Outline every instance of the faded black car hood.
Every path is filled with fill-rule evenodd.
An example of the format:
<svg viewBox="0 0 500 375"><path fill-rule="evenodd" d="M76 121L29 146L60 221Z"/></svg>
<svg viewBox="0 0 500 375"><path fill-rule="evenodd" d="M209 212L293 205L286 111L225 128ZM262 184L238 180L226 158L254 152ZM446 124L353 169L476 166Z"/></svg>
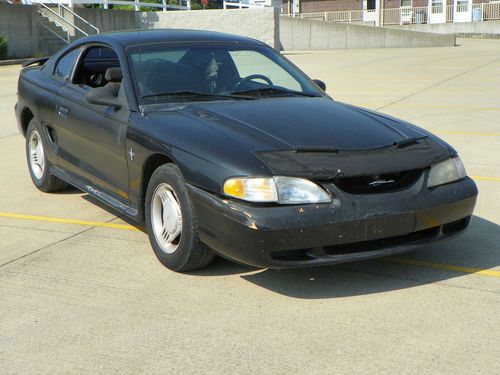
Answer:
<svg viewBox="0 0 500 375"><path fill-rule="evenodd" d="M428 135L397 120L324 98L289 98L289 97L247 101L230 101L199 103L187 106L181 112L185 111L193 113L210 122L219 125L221 132L225 129L231 132L239 131L250 137L252 132L257 139L267 138L268 143L271 139L275 141L278 148L283 146L294 149L314 150L323 149L350 150L365 150L381 148L409 138L421 138Z"/></svg>
<svg viewBox="0 0 500 375"><path fill-rule="evenodd" d="M150 128L169 143L193 155L197 155L218 165L227 171L218 170L221 175L213 177L223 181L227 176L245 174L255 175L262 174L289 175L320 179L338 176L364 176L426 168L453 155L454 150L441 140L422 129L391 117L367 110L332 101L328 98L272 98L259 100L202 102L164 106L148 111L147 118L155 123Z"/></svg>

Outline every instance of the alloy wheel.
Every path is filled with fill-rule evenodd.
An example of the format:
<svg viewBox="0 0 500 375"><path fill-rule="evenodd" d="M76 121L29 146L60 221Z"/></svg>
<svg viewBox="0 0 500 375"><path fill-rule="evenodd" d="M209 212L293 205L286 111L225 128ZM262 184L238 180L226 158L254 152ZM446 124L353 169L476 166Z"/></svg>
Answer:
<svg viewBox="0 0 500 375"><path fill-rule="evenodd" d="M43 144L40 136L37 130L33 130L30 135L29 142L29 146L30 167L34 175L37 180L41 180L44 174L45 168L45 161Z"/></svg>
<svg viewBox="0 0 500 375"><path fill-rule="evenodd" d="M170 185L163 183L156 187L151 202L151 222L154 235L161 250L167 254L171 254L175 252L179 246L182 229L182 214L178 198Z"/></svg>

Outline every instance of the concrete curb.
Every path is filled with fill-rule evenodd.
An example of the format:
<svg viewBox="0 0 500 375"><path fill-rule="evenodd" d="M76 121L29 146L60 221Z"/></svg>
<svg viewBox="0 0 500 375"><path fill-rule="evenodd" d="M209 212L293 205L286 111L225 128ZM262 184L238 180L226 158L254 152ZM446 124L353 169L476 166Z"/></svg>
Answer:
<svg viewBox="0 0 500 375"><path fill-rule="evenodd" d="M19 65L28 60L30 60L30 58L23 58L25 59L20 59L4 60L0 60L0 66L15 65Z"/></svg>
<svg viewBox="0 0 500 375"><path fill-rule="evenodd" d="M454 35L458 38L466 38L485 39L500 39L500 34L492 33L455 33Z"/></svg>

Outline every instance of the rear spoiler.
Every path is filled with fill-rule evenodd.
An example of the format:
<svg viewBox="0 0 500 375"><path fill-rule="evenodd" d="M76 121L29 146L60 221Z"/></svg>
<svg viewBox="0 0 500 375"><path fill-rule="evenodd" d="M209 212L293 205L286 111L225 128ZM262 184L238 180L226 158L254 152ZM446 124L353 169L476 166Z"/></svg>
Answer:
<svg viewBox="0 0 500 375"><path fill-rule="evenodd" d="M40 58L36 58L30 59L22 63L22 67L24 68L35 64L42 65L51 57L42 57Z"/></svg>

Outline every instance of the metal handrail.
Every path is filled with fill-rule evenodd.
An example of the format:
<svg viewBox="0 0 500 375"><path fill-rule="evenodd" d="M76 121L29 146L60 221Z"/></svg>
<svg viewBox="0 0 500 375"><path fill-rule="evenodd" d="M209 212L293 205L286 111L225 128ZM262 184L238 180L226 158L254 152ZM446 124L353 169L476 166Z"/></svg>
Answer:
<svg viewBox="0 0 500 375"><path fill-rule="evenodd" d="M59 34L54 31L49 27L40 22L38 24L47 30L55 36L60 39L66 43L70 43L70 40L69 35L68 33L68 38L67 40L65 39Z"/></svg>
<svg viewBox="0 0 500 375"><path fill-rule="evenodd" d="M72 27L79 31L86 36L90 35L84 31L64 18L64 17L59 14L55 12L49 7L43 3L40 3L41 6L46 9L57 17L61 20L70 25L70 27ZM64 26L60 24L59 25L64 28ZM57 24L57 21L53 21L56 22Z"/></svg>
<svg viewBox="0 0 500 375"><path fill-rule="evenodd" d="M62 9L68 12L81 21L89 26L95 30L98 35L100 33L100 31L97 27L93 25L76 13L69 8L64 5L60 3L58 3L59 14L62 16L61 8ZM76 28L76 25L74 25L72 26Z"/></svg>

